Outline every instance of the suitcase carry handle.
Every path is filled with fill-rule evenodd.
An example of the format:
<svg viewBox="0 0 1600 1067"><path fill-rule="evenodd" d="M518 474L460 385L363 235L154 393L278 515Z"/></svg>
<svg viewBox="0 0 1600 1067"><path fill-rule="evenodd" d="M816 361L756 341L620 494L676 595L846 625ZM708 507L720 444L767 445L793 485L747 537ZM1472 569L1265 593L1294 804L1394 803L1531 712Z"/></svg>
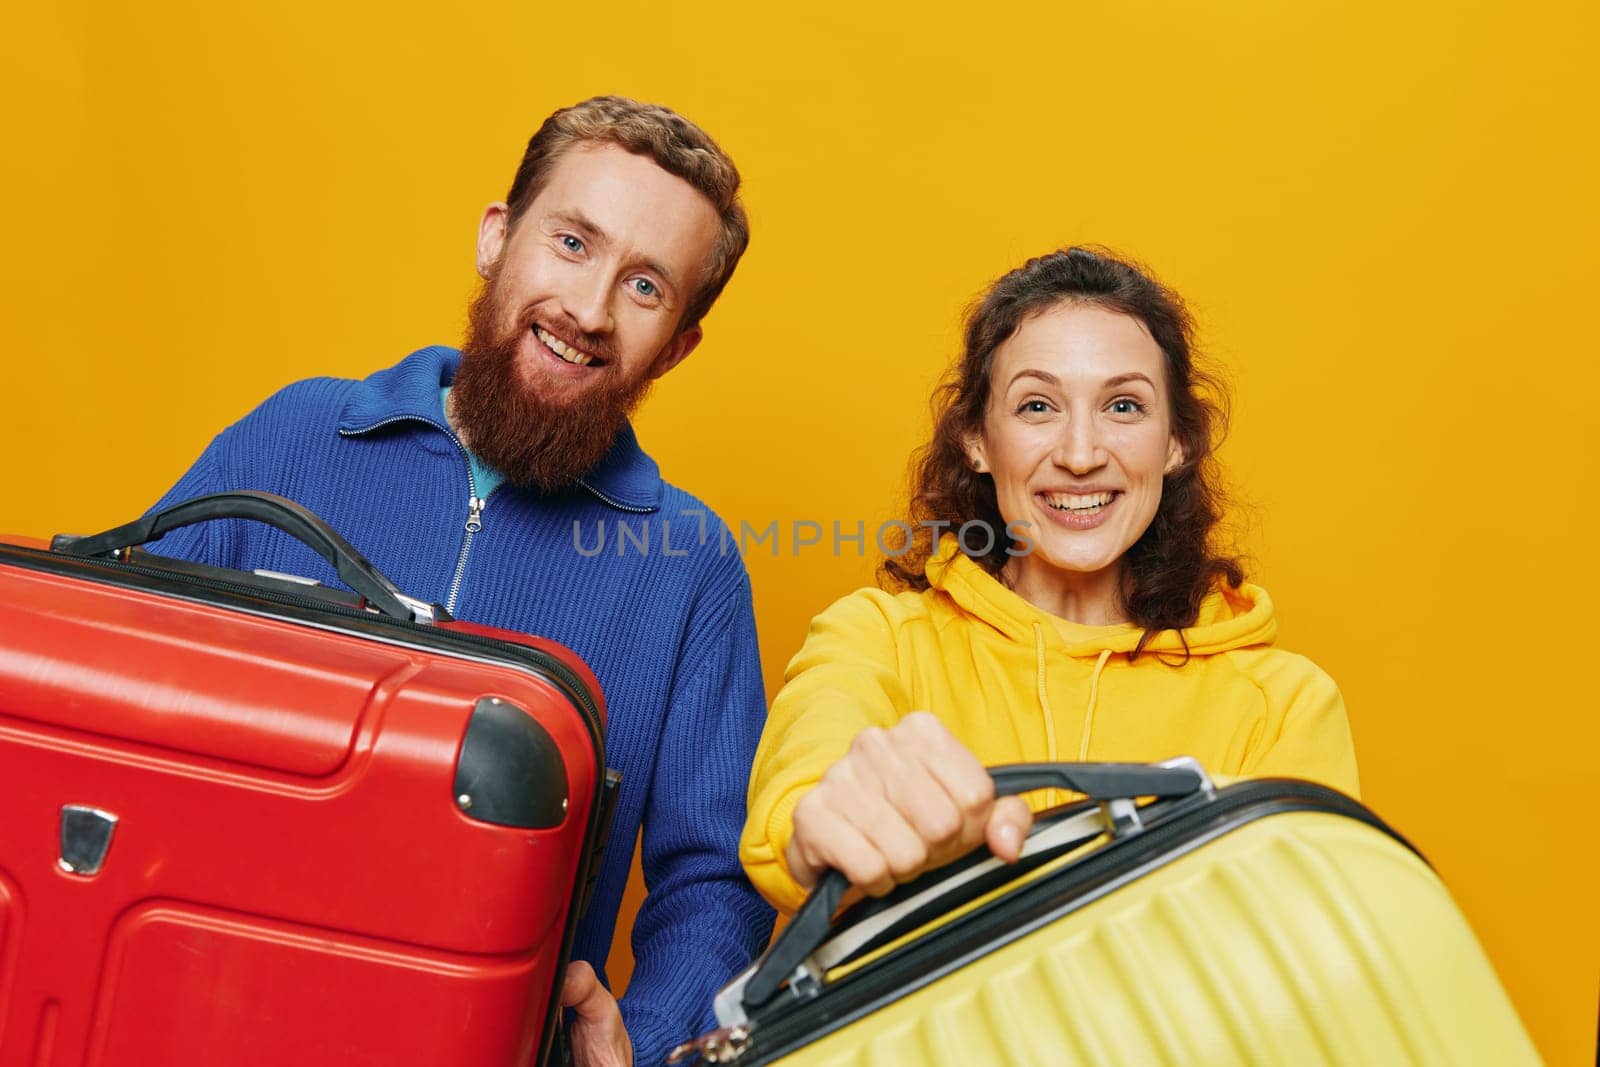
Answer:
<svg viewBox="0 0 1600 1067"><path fill-rule="evenodd" d="M340 579L384 615L406 621L433 622L433 608L406 596L333 528L307 508L285 497L254 490L242 490L200 496L93 536L57 535L52 541L51 550L75 557L110 557L123 550L150 542L173 530L213 519L249 519L264 522L300 540L332 565Z"/></svg>
<svg viewBox="0 0 1600 1067"><path fill-rule="evenodd" d="M1184 757L1161 764L1113 763L1036 763L1003 765L989 768L997 796L1013 795L1047 787L1076 791L1101 804L1113 835L1139 825L1134 797L1178 798L1209 790L1212 784L1195 760ZM753 969L742 991L742 1006L749 1012L769 1002L785 981L795 978L807 958L827 939L834 914L850 884L845 875L830 869L823 876L796 914Z"/></svg>

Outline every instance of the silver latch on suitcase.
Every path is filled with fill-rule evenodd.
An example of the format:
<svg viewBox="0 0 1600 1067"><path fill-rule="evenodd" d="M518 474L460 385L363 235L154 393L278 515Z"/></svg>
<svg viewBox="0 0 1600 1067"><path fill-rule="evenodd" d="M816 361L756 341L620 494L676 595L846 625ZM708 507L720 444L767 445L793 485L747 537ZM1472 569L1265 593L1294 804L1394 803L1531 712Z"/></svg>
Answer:
<svg viewBox="0 0 1600 1067"><path fill-rule="evenodd" d="M716 1064L731 1063L737 1060L749 1045L751 1029L743 1024L729 1027L723 1027L675 1047L665 1061L669 1064L687 1063L697 1055L707 1062Z"/></svg>
<svg viewBox="0 0 1600 1067"><path fill-rule="evenodd" d="M103 865L119 817L113 813L85 805L66 804L62 806L60 816L60 849L58 865L65 872L87 877L97 874Z"/></svg>

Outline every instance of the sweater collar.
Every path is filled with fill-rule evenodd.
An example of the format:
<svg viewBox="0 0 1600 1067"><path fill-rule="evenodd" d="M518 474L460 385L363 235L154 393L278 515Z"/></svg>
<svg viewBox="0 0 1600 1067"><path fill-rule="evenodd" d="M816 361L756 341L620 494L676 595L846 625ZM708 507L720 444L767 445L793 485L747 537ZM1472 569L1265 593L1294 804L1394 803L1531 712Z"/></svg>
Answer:
<svg viewBox="0 0 1600 1067"><path fill-rule="evenodd" d="M399 420L420 420L455 438L441 414L438 390L452 382L461 359L460 351L446 346L431 346L412 353L395 366L381 370L356 384L340 416L338 430L343 435L362 435ZM657 464L641 449L631 424L625 422L607 454L579 481L582 486L605 503L626 511L656 510L660 507L663 485Z"/></svg>

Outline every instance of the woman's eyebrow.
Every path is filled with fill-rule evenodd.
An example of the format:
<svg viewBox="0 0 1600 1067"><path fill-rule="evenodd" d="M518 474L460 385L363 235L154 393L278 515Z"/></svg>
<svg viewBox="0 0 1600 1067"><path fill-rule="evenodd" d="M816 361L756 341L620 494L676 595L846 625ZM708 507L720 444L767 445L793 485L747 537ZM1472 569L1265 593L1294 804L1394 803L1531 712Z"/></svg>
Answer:
<svg viewBox="0 0 1600 1067"><path fill-rule="evenodd" d="M1058 377L1043 370L1031 368L1027 368L1016 373L1008 384L1008 388L1023 378L1035 378L1049 385L1060 386L1060 381Z"/></svg>
<svg viewBox="0 0 1600 1067"><path fill-rule="evenodd" d="M1008 387L1025 378L1036 379L1054 387L1061 384L1058 377L1044 370L1033 368L1027 368L1017 372L1008 384ZM1149 377L1141 372L1130 372L1113 376L1105 380L1103 386L1108 388L1140 380L1154 389L1154 384Z"/></svg>

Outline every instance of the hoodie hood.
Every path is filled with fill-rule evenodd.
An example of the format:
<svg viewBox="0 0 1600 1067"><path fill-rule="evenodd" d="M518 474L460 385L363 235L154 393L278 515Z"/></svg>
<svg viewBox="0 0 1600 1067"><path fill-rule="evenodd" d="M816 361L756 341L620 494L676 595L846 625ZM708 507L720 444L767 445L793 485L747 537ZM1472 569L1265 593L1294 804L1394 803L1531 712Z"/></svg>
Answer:
<svg viewBox="0 0 1600 1067"><path fill-rule="evenodd" d="M950 597L962 610L1012 640L1041 645L1077 657L1099 658L1102 653L1132 652L1144 631L1132 624L1085 626L1049 614L1012 591L961 552L954 538L947 538L924 568L931 587ZM1146 651L1183 653L1186 645L1190 655L1208 655L1246 647L1271 645L1278 629L1270 598L1264 589L1246 582L1235 590L1220 582L1203 601L1195 624L1179 633L1170 629L1159 633L1146 644Z"/></svg>
<svg viewBox="0 0 1600 1067"><path fill-rule="evenodd" d="M1146 647L1157 654L1128 660L1142 633L1134 625L1080 626L1058 618L1027 602L968 558L949 537L924 569L931 587L921 591L868 588L840 599L813 620L804 645L787 666L784 689L774 699L752 773L741 856L755 885L788 912L807 898L785 866L795 806L867 727L890 728L917 709L931 712L985 765L1059 760L1137 762L1192 755L1215 777L1282 776L1322 781L1354 795L1359 785L1344 707L1333 682L1306 658L1270 646L1277 630L1271 603L1259 587L1214 588L1204 600L1195 624L1181 633L1157 633ZM1030 792L1025 801L1036 811L1068 801L1072 795L1049 789Z"/></svg>

